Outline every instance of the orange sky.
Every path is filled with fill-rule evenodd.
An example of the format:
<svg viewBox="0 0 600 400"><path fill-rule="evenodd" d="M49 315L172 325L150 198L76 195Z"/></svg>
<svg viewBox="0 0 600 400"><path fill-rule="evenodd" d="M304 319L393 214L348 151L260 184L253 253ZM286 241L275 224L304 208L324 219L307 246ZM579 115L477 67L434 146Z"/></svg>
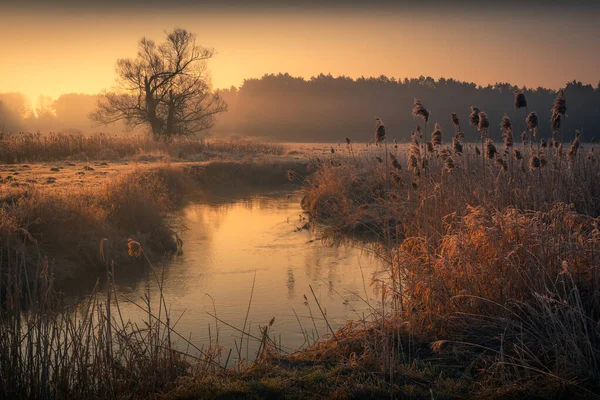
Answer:
<svg viewBox="0 0 600 400"><path fill-rule="evenodd" d="M152 10L142 13L125 12L109 14L48 12L37 14L14 9L0 13L0 92L20 91L34 100L41 93L55 98L67 92L96 93L113 85L115 59L135 55L137 40L144 35L161 42L164 29L183 27L197 34L199 44L217 49L218 53L209 64L215 88L241 84L244 78L279 72L308 77L324 72L334 75L416 77L423 75L451 77L483 84L507 81L518 85L560 87L573 78L596 85L599 79L600 53L600 31L593 15L582 15L571 18L559 15L522 14L518 18L498 12L478 13L420 13L409 10L351 11L292 12L288 11L243 13L220 10L186 12L183 8L168 13Z"/></svg>

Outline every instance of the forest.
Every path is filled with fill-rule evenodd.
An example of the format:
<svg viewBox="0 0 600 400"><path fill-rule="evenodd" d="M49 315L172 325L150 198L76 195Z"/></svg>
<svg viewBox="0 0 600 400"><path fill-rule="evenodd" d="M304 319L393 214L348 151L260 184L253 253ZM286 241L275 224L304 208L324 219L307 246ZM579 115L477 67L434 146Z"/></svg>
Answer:
<svg viewBox="0 0 600 400"><path fill-rule="evenodd" d="M389 137L400 142L408 142L414 122L411 114L403 111L411 108L416 97L429 106L431 123L439 123L443 131L452 132L450 113L456 113L464 122L461 127L465 134L465 142L476 141L479 137L477 129L465 123L473 105L486 112L491 122L490 137L497 141L501 139L500 121L505 113L512 118L515 132L520 134L525 128L525 119L529 112L536 111L539 117L539 138L551 138L550 118L553 100L558 90L522 87L527 99L527 108L507 112L506 105L512 102L516 87L508 82L484 86L445 78L435 79L428 77L397 79L384 76L353 79L345 76L335 77L323 74L307 79L286 74L267 74L260 78L246 79L239 88L233 87L218 91L227 105L228 111L217 116L216 125L209 130L196 133L202 137L257 137L286 142L338 142L347 137L354 141L364 141L371 137L375 116L385 121ZM35 107L29 105L24 96L13 93L0 94L0 131L7 133L23 131L60 132L124 132L124 125L94 126L87 117L95 108L99 96L82 94L65 94L54 100L41 96ZM597 122L600 114L600 82L597 87L574 80L565 84L564 91L569 107L562 128L572 136L577 128L582 134L580 141L590 141L600 134L600 126ZM568 136L563 139L568 142L574 138Z"/></svg>

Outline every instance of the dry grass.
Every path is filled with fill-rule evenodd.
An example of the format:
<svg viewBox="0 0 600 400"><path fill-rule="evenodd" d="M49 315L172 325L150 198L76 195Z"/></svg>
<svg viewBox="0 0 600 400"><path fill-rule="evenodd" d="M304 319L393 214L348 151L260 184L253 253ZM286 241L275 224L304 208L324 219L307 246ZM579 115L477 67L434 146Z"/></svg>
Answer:
<svg viewBox="0 0 600 400"><path fill-rule="evenodd" d="M0 136L0 163L13 164L17 163L59 161L67 159L83 161L96 160L111 160L136 159L140 161L151 161L157 158L185 159L197 161L202 161L221 156L282 155L284 150L280 145L255 141L248 139L214 140L207 140L195 137L185 137L177 138L167 142L157 142L145 135L130 135L124 136L105 134L96 134L90 135L54 133L47 134L23 132L16 134Z"/></svg>
<svg viewBox="0 0 600 400"><path fill-rule="evenodd" d="M376 282L389 308L378 311L370 329L379 335L363 342L356 354L375 354L376 359L390 360L375 369L393 378L393 370L420 358L415 355L406 359L411 346L399 346L403 333L388 325L408 327L415 343L430 342L442 359L452 354L460 359L458 368L477 383L467 395L501 396L518 393L541 394L540 384L567 388L573 395L593 397L592 392L600 391L600 332L597 327L599 316L598 246L600 238L600 167L591 145L571 144L571 157L555 147L548 147L534 137L531 145L520 147L514 157L512 145L503 151L502 145L487 143L483 152L477 152L474 145L461 145L457 134L452 151L440 143L439 132L435 134L435 146L424 143L415 134L412 144L405 148L388 150L389 164L384 163L386 149L372 147L369 153L338 152L326 160L314 160L311 166L315 172L307 182L303 206L315 220L326 223L335 237L348 233L368 233L378 238L377 252L389 264L388 277ZM513 388L510 393L500 390L507 385Z"/></svg>
<svg viewBox="0 0 600 400"><path fill-rule="evenodd" d="M99 184L79 188L71 186L59 191L35 185L23 187L3 187L0 199L0 240L4 265L10 265L10 257L18 253L28 258L26 264L31 267L37 264L39 257L47 256L51 263L56 263L55 279L61 283L68 279L85 276L97 276L97 268L103 265L98 250L98 244L104 237L109 239L107 250L115 261L120 262L128 259L125 249L127 239L131 237L160 254L177 250L175 235L177 228L170 223L169 215L175 208L183 195L193 187L193 182L181 168L165 165L161 165L118 175Z"/></svg>

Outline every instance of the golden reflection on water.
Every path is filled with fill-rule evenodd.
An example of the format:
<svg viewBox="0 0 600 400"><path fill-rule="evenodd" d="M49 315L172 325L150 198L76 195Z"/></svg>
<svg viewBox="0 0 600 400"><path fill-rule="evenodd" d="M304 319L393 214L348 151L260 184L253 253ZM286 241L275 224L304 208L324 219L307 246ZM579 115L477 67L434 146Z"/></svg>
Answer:
<svg viewBox="0 0 600 400"><path fill-rule="evenodd" d="M258 325L264 326L274 316L275 322L272 329L275 335L281 334L283 345L292 348L302 346L304 341L294 311L298 314L304 328L311 332L313 326L304 298L309 298L319 335L324 335L327 331L311 293L309 285L313 287L318 300L334 329L368 311L368 306L360 297L376 304L376 299L369 285L378 263L364 252L348 246L330 247L318 241L318 232L299 229L305 222L301 220L300 193L279 193L226 203L218 201L191 203L180 212L186 229L181 236L184 242L184 254L176 259L156 266L159 275L164 274L164 293L174 321L184 314L175 329L185 337L191 336L196 345L208 345L208 326L211 325L211 336L215 336L215 320L207 313L213 313L213 304L219 318L239 328L243 326L255 278L255 285L248 320L254 334L258 334ZM119 270L116 274L117 291L131 299L141 299L149 286L153 300L158 300L158 288L150 273L142 274L137 271L132 275ZM219 344L234 348L233 341L240 336L235 330L219 324ZM139 322L147 316L133 305L122 303L121 310L125 316Z"/></svg>

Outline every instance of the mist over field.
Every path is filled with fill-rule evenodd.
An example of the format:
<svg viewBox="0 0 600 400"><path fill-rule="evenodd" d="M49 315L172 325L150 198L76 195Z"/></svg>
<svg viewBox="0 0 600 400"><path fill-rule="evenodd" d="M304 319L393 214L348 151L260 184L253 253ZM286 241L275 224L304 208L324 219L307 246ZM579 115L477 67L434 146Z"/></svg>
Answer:
<svg viewBox="0 0 600 400"><path fill-rule="evenodd" d="M215 126L208 131L197 133L202 137L260 137L283 142L338 142L348 137L356 141L370 141L374 115L385 120L391 137L401 142L408 142L414 121L409 111L416 97L429 105L432 121L440 124L443 130L449 132L453 129L448 115L454 113L466 121L472 105L486 111L491 121L490 137L497 141L501 139L500 120L506 112L513 120L518 134L525 130L525 118L528 113L524 110L507 109L506 105L511 103L515 86L505 83L483 86L472 83L442 78L437 80L427 77L398 79L385 77L352 79L348 77L335 77L323 74L307 79L286 74L279 74L244 80L242 86L218 91L228 107L227 112L219 115ZM66 94L55 100L41 96L33 106L24 95L16 93L0 94L0 128L7 132L28 131L82 133L106 132L128 134L123 124L95 125L87 117L97 107L98 95ZM574 80L565 84L565 95L569 101L569 112L563 126L567 132L581 131L583 142L600 137L600 83L593 85ZM527 111L537 111L540 120L539 136L548 139L552 134L550 124L552 104L558 90L540 88L523 88L528 100ZM477 129L465 123L463 129L467 141L476 141L479 136Z"/></svg>

